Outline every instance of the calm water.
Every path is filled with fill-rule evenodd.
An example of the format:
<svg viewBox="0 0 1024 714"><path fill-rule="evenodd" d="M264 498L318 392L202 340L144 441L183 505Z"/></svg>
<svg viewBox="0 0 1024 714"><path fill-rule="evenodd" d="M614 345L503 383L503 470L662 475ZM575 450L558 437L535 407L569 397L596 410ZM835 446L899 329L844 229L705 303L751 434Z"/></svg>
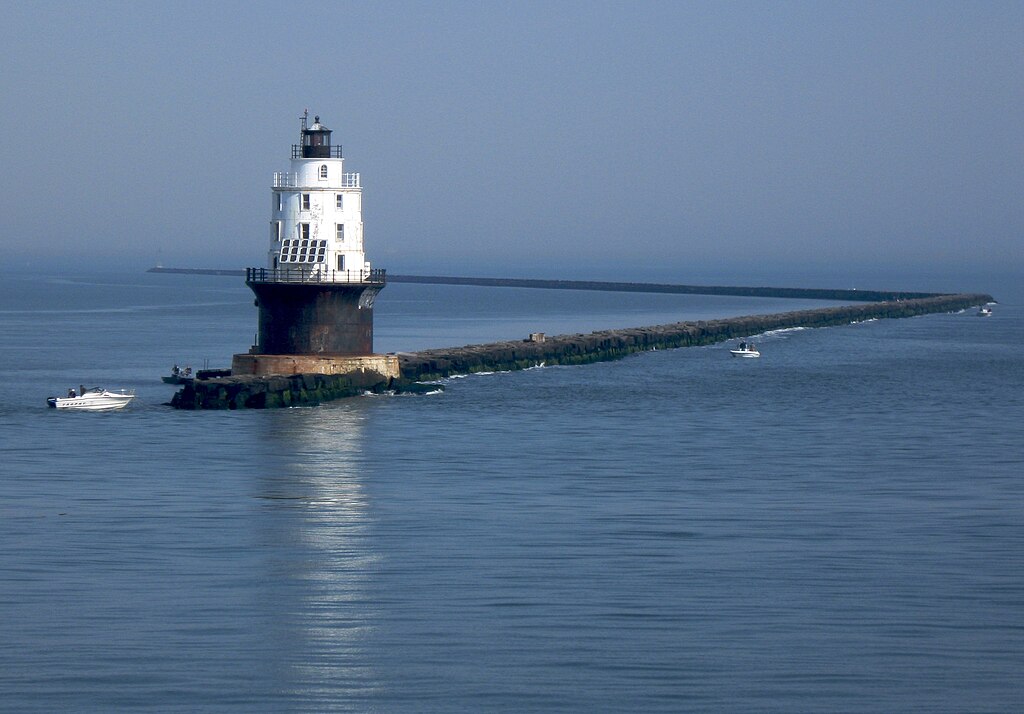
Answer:
<svg viewBox="0 0 1024 714"><path fill-rule="evenodd" d="M68 280L9 278L0 292L0 711L676 712L681 711L1020 711L1024 706L1024 369L1024 308L1010 300L984 320L968 312L761 336L762 360L730 360L726 345L647 353L611 363L451 379L441 396L357 398L314 409L186 414L162 406L173 390L158 381L172 363L222 366L251 343L256 320L250 293L233 279L142 275ZM377 302L377 348L393 351L567 332L796 309L812 302L391 285ZM45 408L44 398L81 383L137 389L137 402L121 413L67 414Z"/></svg>

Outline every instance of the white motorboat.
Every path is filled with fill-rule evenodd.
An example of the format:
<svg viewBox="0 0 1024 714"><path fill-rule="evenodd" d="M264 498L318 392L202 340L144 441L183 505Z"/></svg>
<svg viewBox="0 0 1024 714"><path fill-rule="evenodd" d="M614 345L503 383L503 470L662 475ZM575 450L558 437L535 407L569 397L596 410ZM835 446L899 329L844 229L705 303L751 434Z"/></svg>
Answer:
<svg viewBox="0 0 1024 714"><path fill-rule="evenodd" d="M760 357L760 353L752 343L741 342L737 349L730 350L730 354L734 357L749 358L756 358Z"/></svg>
<svg viewBox="0 0 1024 714"><path fill-rule="evenodd" d="M72 388L66 397L49 397L46 402L51 408L87 411L108 411L121 409L128 405L135 396L134 392L124 391L113 392L97 387L87 389L81 388L77 394Z"/></svg>
<svg viewBox="0 0 1024 714"><path fill-rule="evenodd" d="M992 309L986 306L982 306L978 311L977 315L983 317L990 317L993 313Z"/></svg>

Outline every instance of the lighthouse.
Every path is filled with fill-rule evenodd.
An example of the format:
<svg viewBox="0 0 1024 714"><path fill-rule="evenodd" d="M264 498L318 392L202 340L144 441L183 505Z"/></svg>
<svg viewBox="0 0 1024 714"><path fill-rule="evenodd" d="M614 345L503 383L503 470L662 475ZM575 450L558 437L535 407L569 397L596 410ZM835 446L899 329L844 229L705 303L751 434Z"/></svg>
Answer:
<svg viewBox="0 0 1024 714"><path fill-rule="evenodd" d="M310 125L307 112L300 117L299 143L292 145L290 170L273 174L266 267L246 269L246 284L253 291L258 312L258 329L255 342L247 355L235 355L231 366L234 374L291 374L309 372L336 373L369 368L386 374L397 373L397 358L373 354L373 307L375 298L386 282L385 270L372 268L364 253L361 174L346 172L341 144L332 144L332 133L316 115Z"/></svg>

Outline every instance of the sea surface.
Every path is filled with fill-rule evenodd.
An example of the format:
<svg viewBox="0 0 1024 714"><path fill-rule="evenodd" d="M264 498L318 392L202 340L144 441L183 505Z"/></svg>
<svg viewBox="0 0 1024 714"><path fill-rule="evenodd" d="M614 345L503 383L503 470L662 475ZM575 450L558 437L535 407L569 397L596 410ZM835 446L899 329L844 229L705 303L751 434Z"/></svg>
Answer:
<svg viewBox="0 0 1024 714"><path fill-rule="evenodd" d="M55 277L6 275L0 299L0 711L305 712L1018 712L1024 709L1024 299L1004 294L990 319L969 312L759 335L760 360L730 359L727 344L643 353L616 362L451 378L442 393L426 396L367 396L307 409L182 413L165 406L175 389L159 381L172 365L223 367L251 345L257 319L251 293L235 278L131 274ZM822 302L395 284L383 291L376 306L378 350L403 351L525 337L799 309ZM83 414L46 409L45 398L81 384L134 389L138 398L123 412Z"/></svg>

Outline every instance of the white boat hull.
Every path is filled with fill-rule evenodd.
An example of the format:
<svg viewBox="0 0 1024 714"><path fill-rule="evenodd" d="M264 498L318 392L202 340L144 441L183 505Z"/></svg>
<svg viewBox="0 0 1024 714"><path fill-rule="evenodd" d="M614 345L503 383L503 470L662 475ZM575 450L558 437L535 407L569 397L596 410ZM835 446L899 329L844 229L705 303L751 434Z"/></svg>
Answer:
<svg viewBox="0 0 1024 714"><path fill-rule="evenodd" d="M731 356L742 358L756 358L760 357L760 353L754 344L743 341L739 343L737 348L730 351Z"/></svg>
<svg viewBox="0 0 1024 714"><path fill-rule="evenodd" d="M47 399L48 405L53 408L80 411L109 411L121 409L128 405L134 398L134 393L124 392L112 392L105 390L91 391L79 396L58 398L52 397Z"/></svg>

